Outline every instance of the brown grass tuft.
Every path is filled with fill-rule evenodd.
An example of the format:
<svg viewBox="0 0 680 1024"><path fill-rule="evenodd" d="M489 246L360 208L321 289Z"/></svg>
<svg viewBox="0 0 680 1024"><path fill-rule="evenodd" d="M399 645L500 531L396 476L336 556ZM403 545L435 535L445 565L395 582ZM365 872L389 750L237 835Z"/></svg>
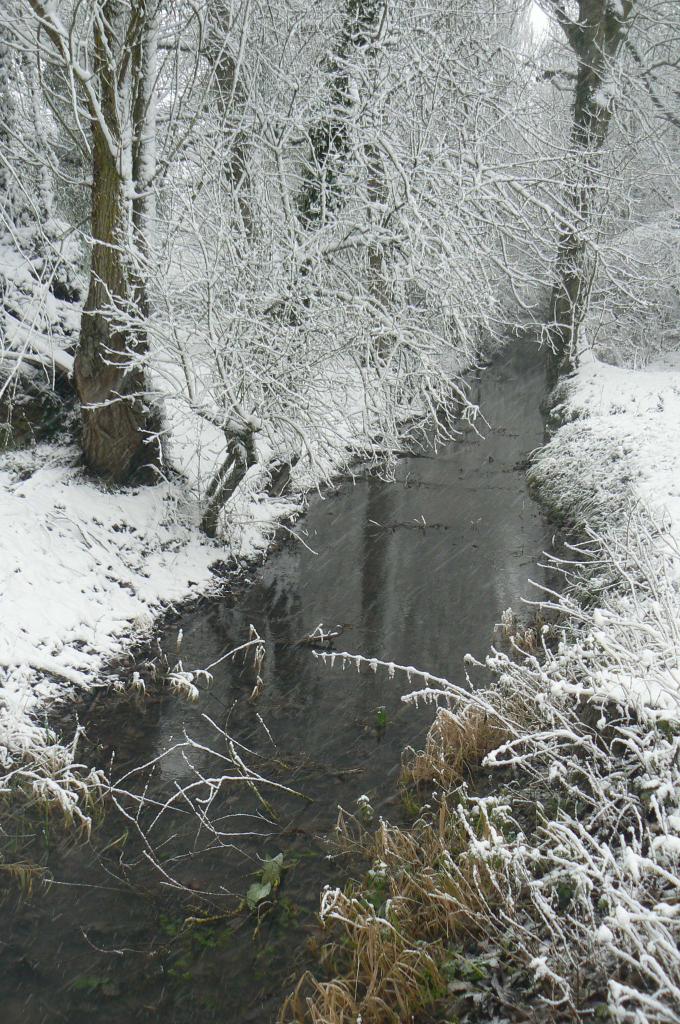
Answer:
<svg viewBox="0 0 680 1024"><path fill-rule="evenodd" d="M337 830L345 845L363 851L374 863L362 883L323 894L322 919L334 938L325 948L326 969L333 980L319 980L307 972L282 1008L280 1020L324 1024L400 1024L446 995L445 965L450 947L463 948L485 937L510 895L504 869L493 850L504 828L482 801L471 819L466 785L486 756L511 738L511 730L492 710L470 704L457 714L440 708L429 731L424 750L408 754L401 777L407 784L433 783L440 791L429 810L408 829L391 826L383 820L372 838L355 818L341 814Z"/></svg>
<svg viewBox="0 0 680 1024"><path fill-rule="evenodd" d="M424 750L416 752L411 749L405 752L402 781L407 784L434 783L447 791L470 779L489 753L510 739L511 733L499 718L486 710L475 706L468 706L457 715L441 707L428 733Z"/></svg>
<svg viewBox="0 0 680 1024"><path fill-rule="evenodd" d="M322 908L324 923L334 932L334 940L325 947L326 966L333 980L319 980L307 972L285 1003L279 1020L322 1024L354 1024L360 1018L364 1024L399 1024L446 994L446 984L442 969L450 943L460 945L482 936L506 895L492 860L478 853L477 841L491 841L494 829L483 811L472 834L463 805L442 799L433 817L420 819L410 831L381 823L373 839L374 867L355 894L351 889L325 891Z"/></svg>

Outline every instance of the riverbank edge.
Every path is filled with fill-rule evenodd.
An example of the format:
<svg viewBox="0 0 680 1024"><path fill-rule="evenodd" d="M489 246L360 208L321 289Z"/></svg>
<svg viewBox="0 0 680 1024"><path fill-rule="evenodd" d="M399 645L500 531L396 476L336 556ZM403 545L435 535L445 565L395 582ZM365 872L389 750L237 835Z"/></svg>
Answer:
<svg viewBox="0 0 680 1024"><path fill-rule="evenodd" d="M423 689L410 697L440 704L424 750L408 757L404 781L410 784L409 800L423 805L410 831L381 822L376 833L349 817L344 837L362 847L374 864L366 877L321 895L321 919L329 934L330 958L322 980L306 974L282 1009L282 1020L327 1022L429 1020L459 1021L595 1019L644 1022L677 1020L680 1013L680 930L676 912L680 881L680 726L679 687L680 562L672 494L658 494L659 452L641 450L640 439L657 446L664 424L656 422L680 394L674 370L654 380L589 359L573 379L562 383L548 402L552 439L535 455L528 473L533 492L553 521L574 530L579 538L563 565L564 594L546 594L544 612L560 616L557 628L540 619L524 625L509 616L505 627L515 650L509 655L492 649L487 661L496 681L487 693L471 693L444 680L423 677ZM650 486L658 488L656 508L644 503ZM488 772L498 785L489 797Z"/></svg>
<svg viewBox="0 0 680 1024"><path fill-rule="evenodd" d="M35 673L31 666L21 681L27 687L18 700L10 703L6 689L9 673L0 667L0 696L4 701L4 729L0 744L1 794L42 808L48 813L55 812L64 825L89 832L93 822L93 811L103 798L108 784L105 773L82 760L84 731L78 721L86 715L92 703L104 694L126 700L127 693L139 696L142 679L135 669L140 660L159 663L157 686L164 686L163 655L153 647L154 638L188 609L227 598L235 600L254 574L283 543L295 543L293 528L305 514L310 500L316 495L330 498L340 485L366 470L364 458L355 463L339 461L329 478L295 491L282 499L270 499L270 515L260 521L257 538L250 538L247 550L234 553L228 537L211 541L199 534L197 524L185 528L187 547L199 545L205 557L192 564L189 584L180 582L179 591L170 597L150 600L143 620L125 621L119 634L114 636L113 650L90 650L97 663L82 679L70 679L47 671ZM176 669L188 678L201 673L191 669L185 672L179 658L174 665L166 664L168 670ZM187 688L179 688L175 695L178 700L186 699ZM14 745L7 744L7 732L14 730ZM255 496L259 506L267 502L265 494ZM98 490L96 483L86 480L87 486Z"/></svg>

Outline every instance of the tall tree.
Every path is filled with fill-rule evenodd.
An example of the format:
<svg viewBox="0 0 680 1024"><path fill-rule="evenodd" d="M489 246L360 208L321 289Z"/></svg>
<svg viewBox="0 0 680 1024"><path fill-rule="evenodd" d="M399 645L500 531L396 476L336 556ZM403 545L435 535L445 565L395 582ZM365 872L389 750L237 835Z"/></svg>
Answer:
<svg viewBox="0 0 680 1024"><path fill-rule="evenodd" d="M83 140L92 157L91 222L92 247L90 276L73 376L82 408L83 453L88 466L100 476L117 482L146 477L160 464L160 414L148 384L147 343L144 322L150 310L146 274L153 220L153 186L155 173L156 57L159 9L158 0L87 0L84 11L77 5L62 17L59 4L28 0L49 45L42 58L60 66L63 82L70 84L72 105L81 111L82 122L89 122L89 139Z"/></svg>
<svg viewBox="0 0 680 1024"><path fill-rule="evenodd" d="M635 0L579 0L573 4L560 0L545 0L546 7L553 13L577 62L573 100L570 142L566 163L567 184L563 220L559 233L549 327L552 350L551 362L553 375L571 367L579 329L584 315L592 270L590 261L592 253L588 240L598 193L598 181L603 149L613 116L614 102L612 91L613 72L631 21Z"/></svg>
<svg viewBox="0 0 680 1024"><path fill-rule="evenodd" d="M234 26L233 5L229 0L207 0L204 23L203 53L209 64L212 77L212 92L219 115L218 126L222 141L221 149L225 154L223 163L225 178L236 204L244 230L248 236L252 233L254 225L248 170L248 134L244 122L247 94L244 78L243 49L247 41L248 5L238 27L238 33L232 31Z"/></svg>

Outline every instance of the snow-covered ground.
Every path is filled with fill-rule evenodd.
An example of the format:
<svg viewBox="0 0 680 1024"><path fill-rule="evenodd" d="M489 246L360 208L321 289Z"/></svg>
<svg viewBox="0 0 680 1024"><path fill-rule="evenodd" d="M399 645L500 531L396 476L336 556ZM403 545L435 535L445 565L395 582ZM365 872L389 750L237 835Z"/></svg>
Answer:
<svg viewBox="0 0 680 1024"><path fill-rule="evenodd" d="M187 498L179 484L111 490L89 479L79 467L79 453L75 447L40 444L33 448L4 453L0 459L0 764L8 771L20 760L55 744L39 723L51 702L97 684L103 665L149 633L155 616L170 603L182 601L209 590L217 580L210 567L218 561L253 559L267 547L277 522L295 512L295 502L246 493L233 511L229 543L209 541L198 532L198 508L195 499Z"/></svg>
<svg viewBox="0 0 680 1024"><path fill-rule="evenodd" d="M673 353L643 369L630 369L612 366L599 361L591 352L586 352L574 377L565 387L566 395L553 411L557 417L568 421L541 456L541 480L558 507L569 509L582 520L589 501L595 506L610 506L627 497L638 499L664 520L675 543L680 542L680 354Z"/></svg>
<svg viewBox="0 0 680 1024"><path fill-rule="evenodd" d="M598 610L595 643L608 644L607 632L616 620L637 630L638 642L617 671L615 664L592 680L592 691L641 701L648 709L657 706L680 717L680 639L674 626L680 625L680 359L676 353L642 370L610 366L587 352L572 380L564 384L553 414L565 422L539 456L531 474L546 505L575 525L606 534L620 549L620 558L625 561L642 542L655 565L656 594L639 590L634 594L613 596L603 589L610 607Z"/></svg>

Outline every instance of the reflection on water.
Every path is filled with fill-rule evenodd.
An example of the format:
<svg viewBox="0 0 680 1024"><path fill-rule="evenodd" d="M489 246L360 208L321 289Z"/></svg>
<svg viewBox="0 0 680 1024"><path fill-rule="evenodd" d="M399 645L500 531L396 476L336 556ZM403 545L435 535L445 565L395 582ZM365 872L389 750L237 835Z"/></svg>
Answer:
<svg viewBox="0 0 680 1024"><path fill-rule="evenodd" d="M153 833L169 870L193 888L243 893L255 878L261 857L284 852L286 868L276 910L265 918L254 939L255 919L242 914L184 934L178 926L192 909L150 868L133 834L123 841L125 823L113 815L96 836L96 848L54 848L49 865L58 883L40 899L3 909L1 988L4 1023L29 1024L66 1019L76 1024L96 1014L98 1024L118 1024L163 1018L167 1022L272 1021L295 968L302 962L322 883L342 883L347 869L342 859L328 859L327 837L340 805L351 808L365 792L382 814L397 814L393 802L402 746L422 742L432 709L415 710L400 701L406 682L324 666L299 641L319 624L342 629L337 648L409 664L460 680L465 652L483 657L502 611L532 593L526 578L543 578L536 562L549 543L547 527L527 493L521 462L542 440L543 371L534 349L517 345L479 377L480 402L488 424L435 454L401 460L394 483L369 478L342 485L334 495L315 501L301 526L308 546L293 542L272 558L237 599L217 600L182 616L184 666L201 668L246 639L252 623L266 644L262 695L256 703L247 702L255 680L251 663L224 661L214 670L214 682L194 707L169 698L136 705L99 706L86 725L107 754L115 749L118 773L168 751L151 781L149 794L163 800L199 772L216 774L221 762L208 749L224 751L224 742L206 716L248 747L263 773L306 794L307 800L266 791L271 812L242 783L221 787L210 811L223 829L258 834L218 848L188 815L163 818ZM207 749L173 748L187 734ZM376 708L386 707L387 728L376 729ZM177 625L161 641L172 651Z"/></svg>

